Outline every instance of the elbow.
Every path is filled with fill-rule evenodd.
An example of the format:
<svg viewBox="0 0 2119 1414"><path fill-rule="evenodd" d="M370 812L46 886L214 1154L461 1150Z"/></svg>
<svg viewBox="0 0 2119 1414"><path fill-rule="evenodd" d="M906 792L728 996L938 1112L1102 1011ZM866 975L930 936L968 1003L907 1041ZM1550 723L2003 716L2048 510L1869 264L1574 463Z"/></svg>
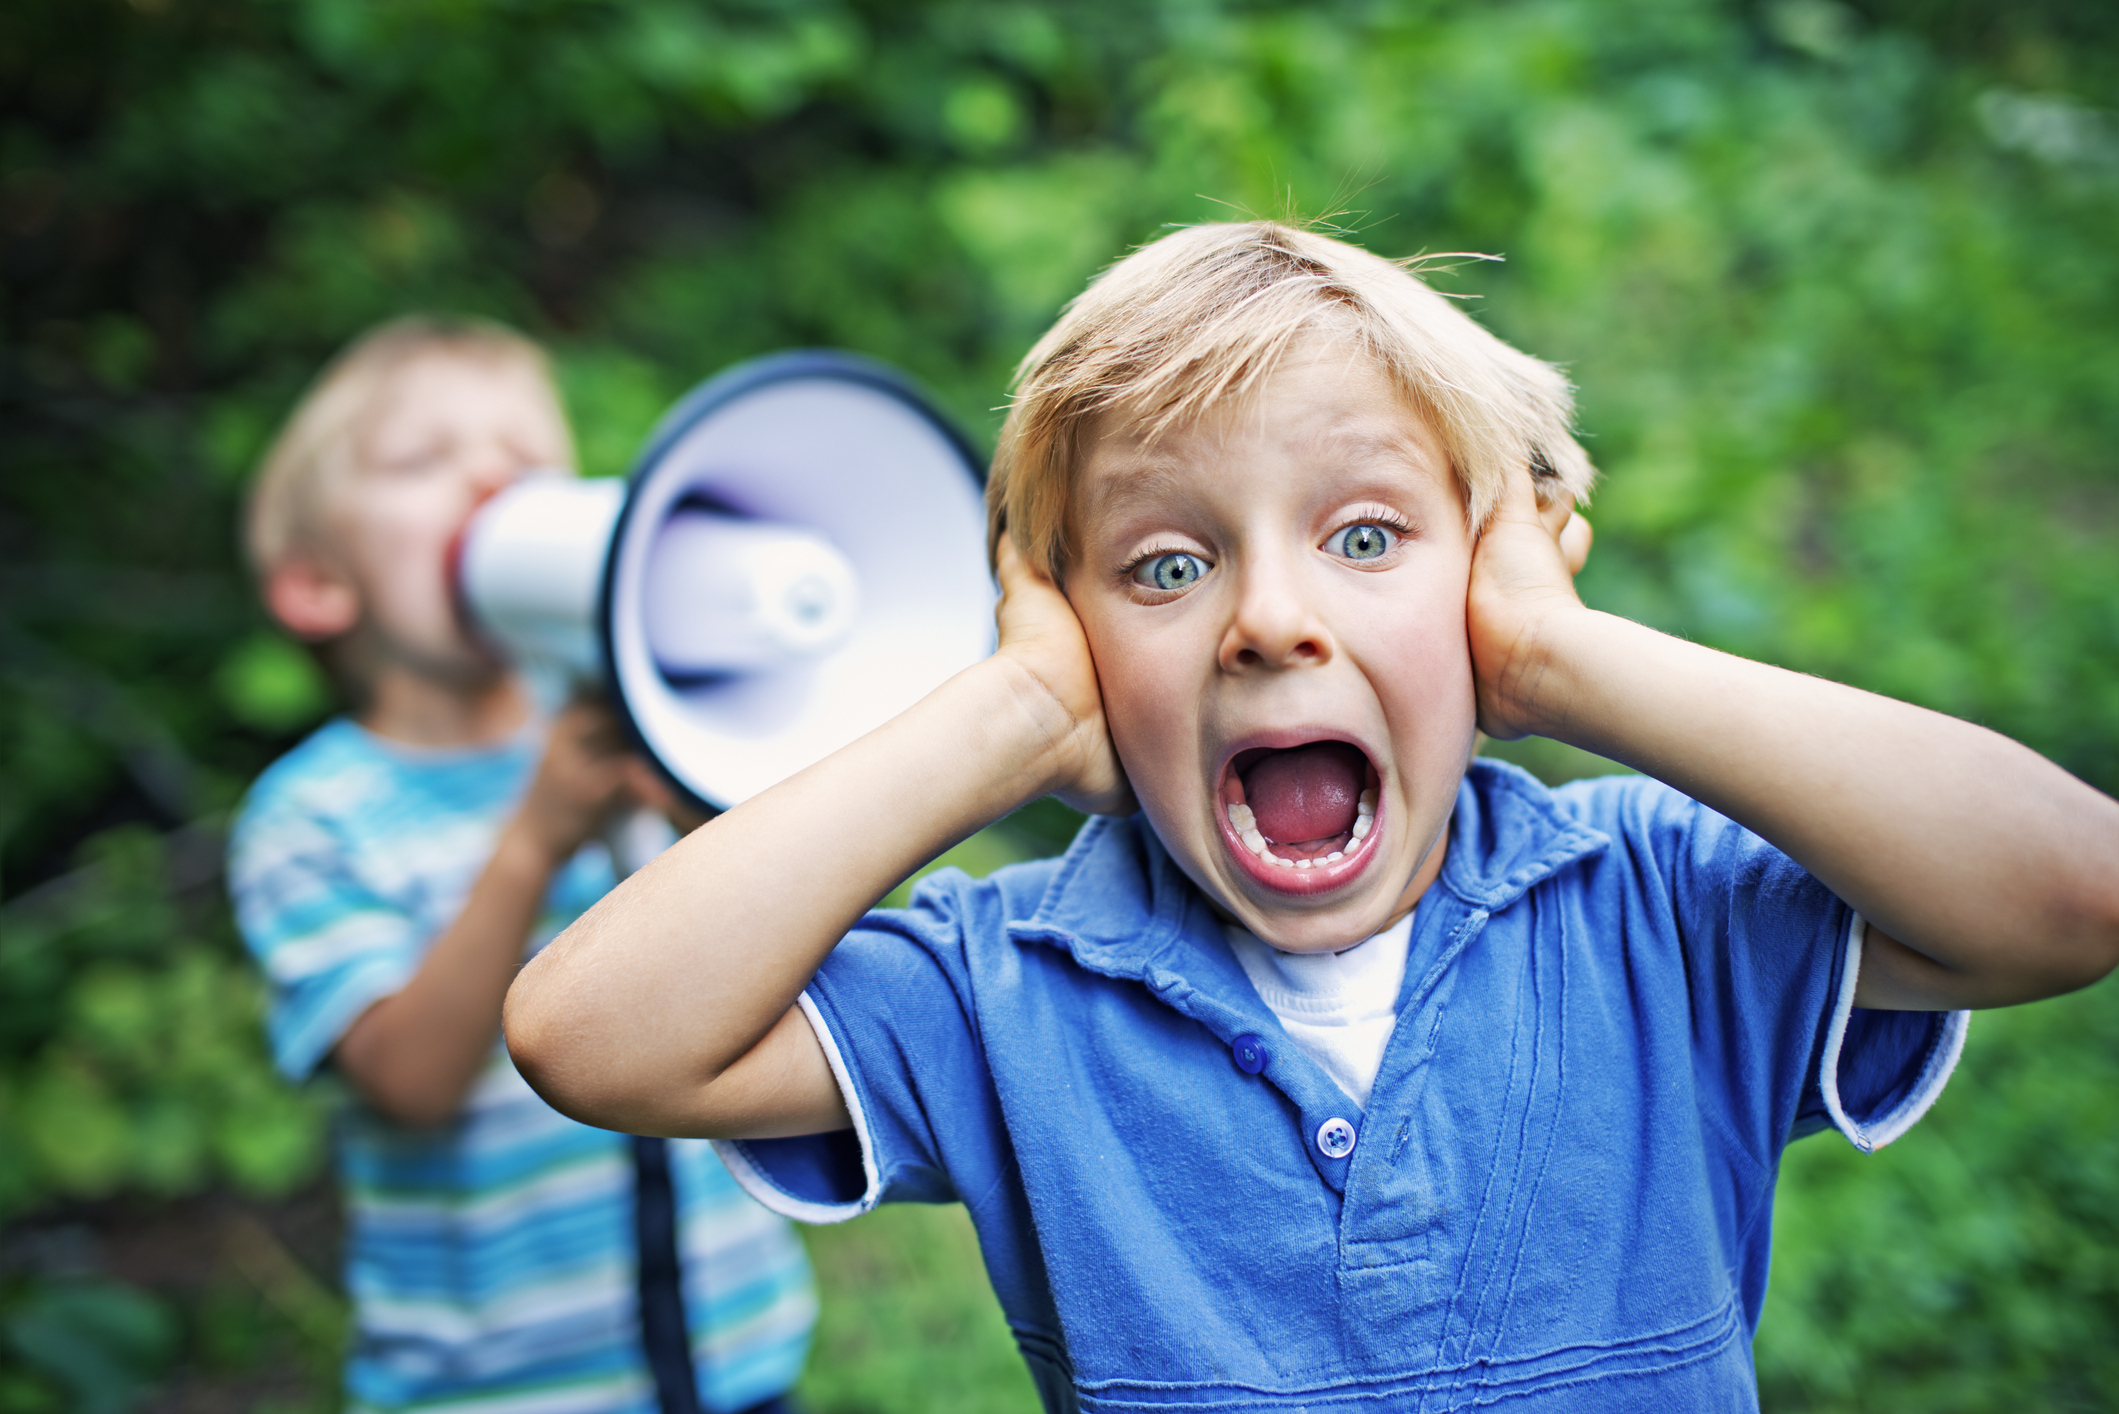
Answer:
<svg viewBox="0 0 2119 1414"><path fill-rule="evenodd" d="M579 1119L576 1108L568 1103L567 1048L563 1031L550 1005L525 970L512 985L503 1003L502 1038L515 1068L534 1091L557 1111Z"/></svg>
<svg viewBox="0 0 2119 1414"><path fill-rule="evenodd" d="M2119 969L2119 890L2115 890L2110 906L2089 933L2089 939L2079 951L2079 979L2069 991L2096 984Z"/></svg>
<svg viewBox="0 0 2119 1414"><path fill-rule="evenodd" d="M2045 963L2039 996L2057 996L2091 987L2119 969L2119 881L2081 893L2054 923L2048 936L2057 940L2045 950Z"/></svg>
<svg viewBox="0 0 2119 1414"><path fill-rule="evenodd" d="M2119 809L2108 809L2102 859L2088 863L2079 877L2081 902L2078 909L2086 942L2083 948L2084 974L2081 987L2094 984L2119 969L2119 817ZM2112 806L2109 799L2102 803Z"/></svg>
<svg viewBox="0 0 2119 1414"><path fill-rule="evenodd" d="M553 1109L575 1121L599 1127L626 1129L624 1097L613 1092L613 1066L599 1045L595 1029L573 1014L526 970L511 988L503 1005L502 1038L515 1068L532 1090Z"/></svg>
<svg viewBox="0 0 2119 1414"><path fill-rule="evenodd" d="M469 1084L440 1083L430 1072L358 1052L340 1057L340 1068L368 1108L393 1125L409 1129L432 1130L449 1124L461 1115Z"/></svg>
<svg viewBox="0 0 2119 1414"><path fill-rule="evenodd" d="M2026 938L2021 971L2033 984L2012 1000L2025 1001L2071 993L2094 985L2119 969L2119 806L2107 811L2113 818L2094 829L2077 828L2080 843L2059 867L2027 871L2018 883L2013 912L2024 926L2018 937Z"/></svg>
<svg viewBox="0 0 2119 1414"><path fill-rule="evenodd" d="M367 1098L370 1106L393 1124L410 1129L438 1129L456 1119L462 1110L462 1096L443 1097L439 1100L430 1092L407 1088L400 1094L386 1089L370 1094Z"/></svg>
<svg viewBox="0 0 2119 1414"><path fill-rule="evenodd" d="M2119 969L2119 849L2115 849L2112 867L2091 871L2092 877L2085 879L2074 914L2074 934L2078 941L2074 950L2079 978L2069 991L2093 985Z"/></svg>

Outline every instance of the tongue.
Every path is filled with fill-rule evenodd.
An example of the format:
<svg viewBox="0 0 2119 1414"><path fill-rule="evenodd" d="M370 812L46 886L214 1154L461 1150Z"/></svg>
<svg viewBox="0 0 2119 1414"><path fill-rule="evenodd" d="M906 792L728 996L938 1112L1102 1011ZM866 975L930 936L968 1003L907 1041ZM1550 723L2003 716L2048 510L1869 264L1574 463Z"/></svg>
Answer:
<svg viewBox="0 0 2119 1414"><path fill-rule="evenodd" d="M1245 797L1265 838L1277 843L1301 843L1326 839L1352 830L1367 765L1361 751L1341 742L1320 742L1268 754L1242 776Z"/></svg>

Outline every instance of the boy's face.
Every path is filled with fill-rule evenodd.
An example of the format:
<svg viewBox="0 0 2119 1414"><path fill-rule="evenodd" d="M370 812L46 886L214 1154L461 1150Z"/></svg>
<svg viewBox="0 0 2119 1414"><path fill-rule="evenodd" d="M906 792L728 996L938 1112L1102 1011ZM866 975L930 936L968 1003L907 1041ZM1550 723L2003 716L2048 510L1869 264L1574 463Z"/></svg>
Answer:
<svg viewBox="0 0 2119 1414"><path fill-rule="evenodd" d="M1294 355L1253 393L1148 446L1121 426L1106 429L1090 450L1075 492L1080 547L1064 585L1091 645L1113 741L1148 819L1181 868L1223 908L1273 947L1300 952L1345 949L1409 909L1440 867L1442 835L1475 741L1475 695L1464 617L1473 546L1457 481L1436 431L1364 357L1319 340Z"/></svg>
<svg viewBox="0 0 2119 1414"><path fill-rule="evenodd" d="M394 371L381 387L355 441L355 468L338 488L330 510L332 539L360 601L363 625L387 660L439 681L488 674L498 667L487 650L464 631L455 608L448 566L452 544L479 503L531 469L565 466L571 448L560 410L539 371L525 361L438 351L415 357Z"/></svg>

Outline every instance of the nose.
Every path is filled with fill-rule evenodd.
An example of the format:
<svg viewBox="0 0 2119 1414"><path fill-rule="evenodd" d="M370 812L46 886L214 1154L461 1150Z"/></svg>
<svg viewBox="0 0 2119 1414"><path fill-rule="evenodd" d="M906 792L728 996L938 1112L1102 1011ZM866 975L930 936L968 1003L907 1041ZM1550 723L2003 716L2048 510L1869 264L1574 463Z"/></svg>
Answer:
<svg viewBox="0 0 2119 1414"><path fill-rule="evenodd" d="M1329 663L1336 650L1331 634L1311 602L1292 566L1269 559L1250 562L1238 571L1238 600L1220 646L1219 662L1223 671L1233 673L1261 669L1278 670Z"/></svg>

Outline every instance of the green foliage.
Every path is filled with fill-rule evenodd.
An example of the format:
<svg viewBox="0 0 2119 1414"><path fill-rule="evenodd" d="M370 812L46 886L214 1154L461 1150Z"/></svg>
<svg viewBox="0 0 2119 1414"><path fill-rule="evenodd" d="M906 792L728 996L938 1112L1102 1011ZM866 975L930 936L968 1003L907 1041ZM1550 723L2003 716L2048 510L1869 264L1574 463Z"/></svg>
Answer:
<svg viewBox="0 0 2119 1414"><path fill-rule="evenodd" d="M269 733L288 731L317 720L329 703L330 687L314 658L283 637L267 633L255 633L242 640L220 664L213 682L223 705L236 720L245 726Z"/></svg>
<svg viewBox="0 0 2119 1414"><path fill-rule="evenodd" d="M1667 629L1986 721L2109 790L2119 786L2119 482L2119 289L2109 238L2119 216L2119 11L2078 0L1771 0L1020 1L786 0L16 0L0 18L0 894L0 1214L85 1195L283 1186L316 1161L315 1117L273 1082L256 1039L257 992L188 842L328 706L309 660L270 634L233 539L242 481L307 376L362 326L415 307L510 318L554 344L586 471L617 474L670 398L736 358L794 344L843 344L912 369L975 431L991 436L1011 364L1094 269L1166 225L1240 211L1329 213L1377 250L1501 253L1507 264L1437 261L1432 276L1502 333L1571 369L1591 450L1607 474L1586 595ZM2110 987L2014 1017L1981 1019L1965 1074L1923 1131L1869 1162L1815 1140L1790 1156L1776 1297L1758 1351L1769 1397L1785 1408L1988 1408L2010 1387L2089 1407L2119 1396L2093 1333L2114 1328L2109 1274L2113 1052ZM1031 811L964 848L971 864L1049 845L1064 823ZM1508 749L1541 771L1595 765L1536 745Z"/></svg>
<svg viewBox="0 0 2119 1414"><path fill-rule="evenodd" d="M1788 1411L1922 1411L2107 1410L2119 1392L2119 1231L2111 1176L2119 1171L2119 995L2106 988L1975 1019L1963 1064L1937 1109L1906 1137L1872 1158L1829 1135L1804 1141L1786 1155L1776 1221L1774 1271L1756 1353L1766 1407Z"/></svg>
<svg viewBox="0 0 2119 1414"><path fill-rule="evenodd" d="M127 1285L106 1281L51 1282L30 1289L23 1298L0 1306L0 1332L10 1353L42 1379L0 1370L0 1407L10 1413L66 1409L76 1414L126 1414L175 1353L177 1332L174 1317L163 1304Z"/></svg>
<svg viewBox="0 0 2119 1414"><path fill-rule="evenodd" d="M1028 1414L1040 1408L1032 1382L986 1278L975 1232L961 1206L893 1205L841 1226L803 1230L824 1298L811 1363L797 1391L805 1406L824 1414Z"/></svg>
<svg viewBox="0 0 2119 1414"><path fill-rule="evenodd" d="M315 1171L322 1142L316 1106L276 1081L264 1059L261 1029L263 982L241 957L218 901L187 900L170 889L168 853L158 837L137 827L98 834L80 871L61 889L10 907L0 939L0 1217L53 1197L98 1198L123 1190L175 1196L220 1180L255 1193L283 1192ZM209 833L193 849L218 847Z"/></svg>

